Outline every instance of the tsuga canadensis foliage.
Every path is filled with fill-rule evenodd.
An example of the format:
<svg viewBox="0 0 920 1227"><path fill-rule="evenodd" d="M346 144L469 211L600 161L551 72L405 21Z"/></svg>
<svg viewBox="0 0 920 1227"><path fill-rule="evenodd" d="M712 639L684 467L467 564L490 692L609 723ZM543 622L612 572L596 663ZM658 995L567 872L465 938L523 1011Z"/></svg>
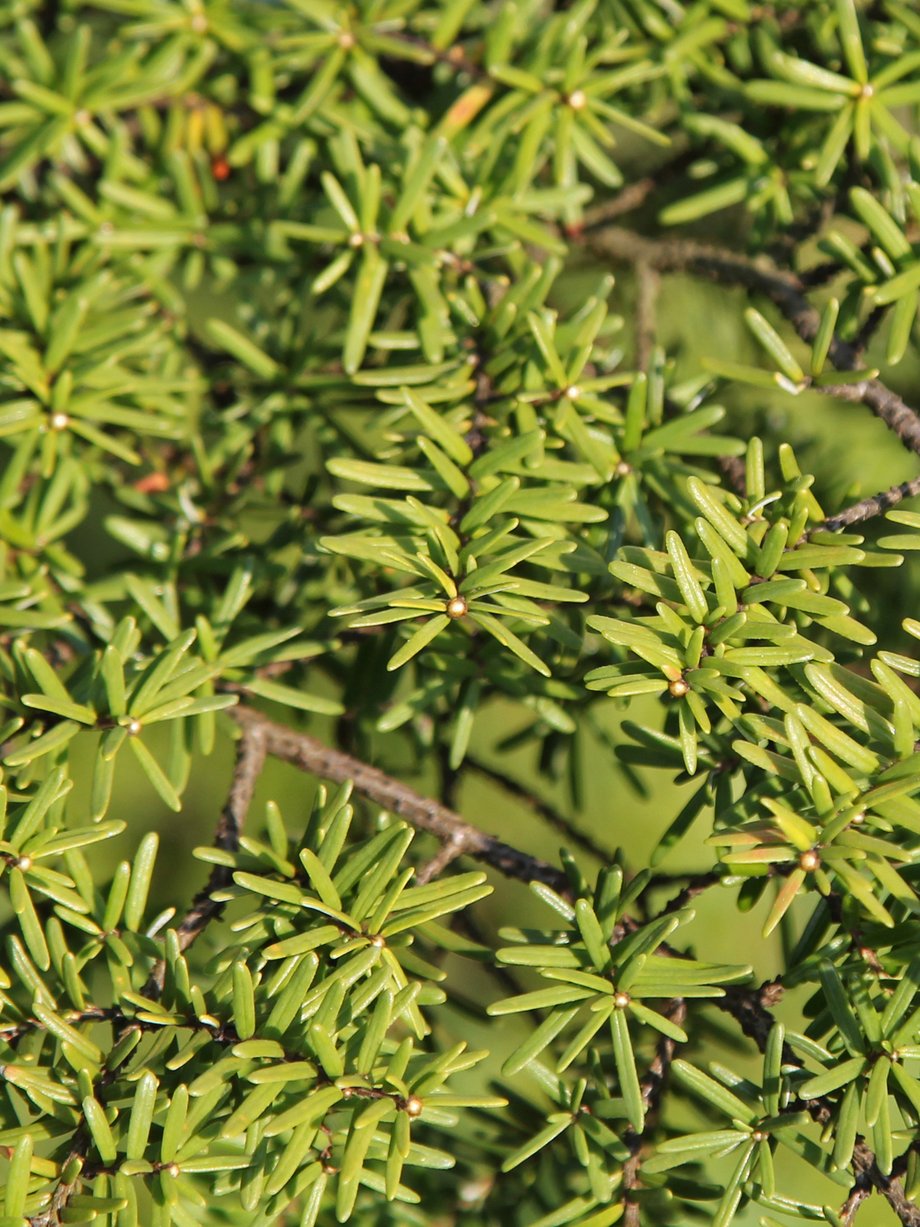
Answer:
<svg viewBox="0 0 920 1227"><path fill-rule="evenodd" d="M920 493L920 10L903 0L0 0L0 1227L324 1227L671 1227L920 1224L920 516L901 503Z"/></svg>

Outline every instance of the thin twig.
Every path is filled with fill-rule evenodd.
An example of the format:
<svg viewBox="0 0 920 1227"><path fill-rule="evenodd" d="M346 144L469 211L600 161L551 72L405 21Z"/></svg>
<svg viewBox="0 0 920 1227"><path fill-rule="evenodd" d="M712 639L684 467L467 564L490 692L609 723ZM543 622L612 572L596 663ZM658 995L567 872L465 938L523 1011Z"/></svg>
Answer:
<svg viewBox="0 0 920 1227"><path fill-rule="evenodd" d="M561 891L567 891L568 881L563 872L540 859L507 844L469 824L457 813L436 801L422 796L398 780L354 757L327 746L306 734L276 723L252 708L239 706L227 712L243 729L260 728L267 753L303 770L337 783L351 782L358 792L452 848L452 856L468 855L493 867L509 877L526 882L541 882Z"/></svg>
<svg viewBox="0 0 920 1227"><path fill-rule="evenodd" d="M572 820L547 801L539 797L523 784L469 753L465 760L466 765L525 804L551 827L580 849L603 863L607 863L613 854L611 850L600 845L587 833L575 826Z"/></svg>
<svg viewBox="0 0 920 1227"><path fill-rule="evenodd" d="M730 250L688 240L651 239L624 228L610 226L584 235L584 243L595 255L630 264L645 263L661 272L689 272L721 282L739 284L764 294L775 303L791 323L802 340L810 344L817 337L821 315L807 300L801 279L793 272L778 268L764 259L751 259ZM920 415L880 380L873 378L850 384L821 388L821 392L841 399L863 403L873 411L909 450L920 454ZM831 342L828 357L837 370L851 370L859 366L859 354L854 346L836 337Z"/></svg>
<svg viewBox="0 0 920 1227"><path fill-rule="evenodd" d="M691 876L684 887L670 900L655 913L656 918L681 910L696 897L705 892L722 880L721 874L716 871L708 871ZM652 881L648 885L653 886Z"/></svg>
<svg viewBox="0 0 920 1227"><path fill-rule="evenodd" d="M657 1108L678 1043L668 1036L660 1035L656 1054L639 1085L646 1113L646 1133L648 1129L649 1118ZM641 1149L643 1137L628 1128L624 1140L631 1150L630 1158L624 1163L623 1180L625 1208L623 1221L624 1227L641 1227L639 1202L630 1198L630 1191L639 1185L641 1178ZM676 1025L682 1027L687 1015L686 1001L681 998L674 998L667 1002L661 1013Z"/></svg>
<svg viewBox="0 0 920 1227"><path fill-rule="evenodd" d="M428 833L450 848L450 856L468 854L521 881L545 883L571 898L566 876L540 859L507 845L466 822L459 814L413 791L401 782L351 756L325 746L308 735L273 722L256 710L241 706L227 712L246 731L260 730L259 753L268 753L304 770L337 782L351 781L359 792ZM754 990L728 985L724 996L713 1003L732 1015L762 1052L774 1022L771 1010L782 994L781 986L773 982ZM886 1177L878 1167L874 1154L862 1139L857 1139L852 1162L855 1178L866 1180L885 1197L905 1227L920 1227L920 1209L909 1200L898 1172ZM814 1099L804 1105L818 1123L827 1124L834 1110L829 1099ZM623 917L619 928L633 932L639 925L629 917ZM678 954L665 944L658 948L662 954ZM783 1055L786 1062L798 1064L790 1050ZM638 1176L638 1165L630 1178L635 1182Z"/></svg>
<svg viewBox="0 0 920 1227"><path fill-rule="evenodd" d="M827 260L804 269L799 274L800 280L804 288L809 289L819 288L827 284L840 275L841 269L840 264L834 260Z"/></svg>
<svg viewBox="0 0 920 1227"><path fill-rule="evenodd" d="M231 788L217 824L214 841L216 847L231 851L238 850L240 836L267 753L267 740L261 725L243 725L238 745ZM226 866L214 864L207 883L195 896L177 928L180 949L185 950L195 941L210 921L222 913L225 904L213 900L213 894L232 882L232 870ZM162 992L166 967L165 960L161 959L154 966L143 991L145 996L155 996Z"/></svg>
<svg viewBox="0 0 920 1227"><path fill-rule="evenodd" d="M715 1000L714 1004L731 1014L739 1024L743 1033L754 1041L762 1053L765 1049L768 1037L774 1023L771 1011L783 997L783 987L777 982L769 982L753 990L734 985L725 985L723 997ZM787 1058L793 1063L798 1063L791 1049Z"/></svg>
<svg viewBox="0 0 920 1227"><path fill-rule="evenodd" d="M871 1185L861 1178L854 1185L852 1190L839 1212L839 1216L843 1223L848 1227L855 1221L856 1215L861 1204L871 1194Z"/></svg>
<svg viewBox="0 0 920 1227"><path fill-rule="evenodd" d="M852 1166L857 1182L863 1182L873 1187L885 1197L903 1227L920 1227L920 1208L907 1196L902 1177L896 1173L886 1177L879 1169L873 1152L863 1140L857 1139L852 1160Z"/></svg>
<svg viewBox="0 0 920 1227"><path fill-rule="evenodd" d="M358 792L438 839L444 848L422 871L432 877L460 855L468 855L519 881L544 883L571 900L571 889L566 875L546 862L485 833L439 802L425 797L398 780L352 756L329 747L305 733L274 722L255 709L240 705L226 713L245 729L260 728L266 752L306 772L341 784L350 781ZM773 1021L768 1009L780 993L734 987L714 1003L734 1016L747 1034L764 1043ZM625 915L617 926L615 941L640 927L637 920ZM666 956L680 953L665 943L658 950Z"/></svg>
<svg viewBox="0 0 920 1227"><path fill-rule="evenodd" d="M904 499L920 495L920 475L877 494L866 498L826 519L817 529L836 531L861 523L894 507ZM817 531L814 527L811 532Z"/></svg>
<svg viewBox="0 0 920 1227"><path fill-rule="evenodd" d="M773 1024L770 1009L779 1002L783 989L777 982L764 984L755 994L737 986L728 985L725 989L725 997L714 1003L733 1015L746 1035L754 1040L761 1052L765 1050L768 1036ZM857 1137L851 1162L856 1184L862 1183L875 1189L884 1196L904 1227L920 1227L920 1208L908 1198L903 1182L897 1170L887 1177L879 1168L874 1153L861 1137ZM827 1096L805 1101L803 1106L816 1123L826 1127L835 1115L833 1103ZM783 1044L783 1064L799 1066L799 1062L790 1048Z"/></svg>
<svg viewBox="0 0 920 1227"><path fill-rule="evenodd" d="M466 852L463 838L445 840L435 854L418 870L417 881L419 885L423 885L436 878L455 860Z"/></svg>
<svg viewBox="0 0 920 1227"><path fill-rule="evenodd" d="M351 782L356 791L436 838L447 850L423 870L433 876L460 855L468 855L489 865L515 880L544 883L571 900L571 889L565 874L541 859L496 839L466 821L462 816L355 757L329 747L305 733L274 722L255 709L240 704L226 713L245 729L259 729L264 739L264 751L308 773L339 783ZM773 1022L769 1009L782 990L753 990L732 986L714 1003L734 1016L746 1034L764 1044ZM640 927L635 918L624 916L617 927L616 940ZM664 943L659 949L663 955L678 955L678 951Z"/></svg>
<svg viewBox="0 0 920 1227"><path fill-rule="evenodd" d="M637 294L636 309L636 361L638 370L647 371L650 363L656 336L656 303L660 279L657 270L646 261L637 261L636 266Z"/></svg>
<svg viewBox="0 0 920 1227"><path fill-rule="evenodd" d="M906 448L920 454L920 415L899 396L878 379L867 379L856 383L826 386L819 389L824 394L845 401L864 404L872 410L899 439ZM859 359L850 346L843 342L833 341L829 357L838 369L850 369L858 365ZM815 334L807 335L800 332L804 340L813 340Z"/></svg>
<svg viewBox="0 0 920 1227"><path fill-rule="evenodd" d="M658 184L654 176L647 176L628 185L614 197L600 202L585 210L581 223L583 229L594 229L640 207Z"/></svg>
<svg viewBox="0 0 920 1227"><path fill-rule="evenodd" d="M742 498L747 498L746 466L743 458L739 456L722 455L717 458L719 468L732 490Z"/></svg>

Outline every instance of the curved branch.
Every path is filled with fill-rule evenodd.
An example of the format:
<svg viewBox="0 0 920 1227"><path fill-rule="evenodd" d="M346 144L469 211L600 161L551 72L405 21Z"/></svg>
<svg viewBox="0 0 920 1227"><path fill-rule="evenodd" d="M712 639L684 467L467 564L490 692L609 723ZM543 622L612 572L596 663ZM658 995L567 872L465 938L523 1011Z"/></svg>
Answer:
<svg viewBox="0 0 920 1227"><path fill-rule="evenodd" d="M743 285L770 298L788 319L802 340L810 344L817 336L821 315L808 301L801 277L760 258L751 259L730 250L683 239L651 239L624 228L610 226L581 236L583 243L595 255L620 262L651 267L661 272L685 272L707 277L722 283ZM840 399L863 403L874 412L910 451L920 454L920 415L899 396L879 379L868 379L855 383L822 388L822 392ZM835 336L831 343L828 358L838 370L851 370L860 365L857 347Z"/></svg>
<svg viewBox="0 0 920 1227"><path fill-rule="evenodd" d="M329 747L303 732L275 723L255 709L241 705L226 712L259 746L261 755L269 754L303 770L340 784L350 780L358 792L438 839L443 849L429 866L430 876L459 855L470 855L518 881L544 883L571 898L568 880L560 870L479 830L451 809L421 795L398 780L352 756ZM733 1016L743 1031L763 1051L774 1020L771 1011L782 995L782 987L776 982L754 989L728 985L723 996L712 1003ZM857 1139L852 1162L855 1177L880 1191L905 1227L920 1227L920 1209L909 1200L900 1174L884 1175L879 1168L874 1154L862 1139ZM834 1109L828 1099L814 1099L804 1105L818 1123L827 1123ZM661 1057L660 1070L654 1065L649 1072L664 1077L672 1052L667 1050ZM631 917L623 917L622 926L627 933L639 926ZM661 1080L656 1076L648 1084L650 1098L656 1093ZM658 949L664 954L679 954L665 944ZM790 1050L787 1060L798 1064ZM635 1181L638 1167L631 1174Z"/></svg>
<svg viewBox="0 0 920 1227"><path fill-rule="evenodd" d="M254 709L240 705L226 713L245 730L260 730L266 752L296 767L337 783L351 782L357 791L418 829L433 835L450 853L448 860L460 855L468 855L489 865L511 878L526 882L542 882L563 893L568 890L568 880L561 870L474 827L454 811L434 800L422 796L398 780L350 755L327 746L307 734L276 723Z"/></svg>

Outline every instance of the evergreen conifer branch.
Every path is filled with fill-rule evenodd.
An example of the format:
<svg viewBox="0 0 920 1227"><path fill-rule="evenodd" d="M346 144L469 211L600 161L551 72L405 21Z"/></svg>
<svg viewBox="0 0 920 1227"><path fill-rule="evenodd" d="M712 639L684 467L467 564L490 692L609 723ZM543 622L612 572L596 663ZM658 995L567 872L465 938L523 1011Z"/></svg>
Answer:
<svg viewBox="0 0 920 1227"><path fill-rule="evenodd" d="M437 801L423 796L399 780L357 758L323 744L311 736L270 720L253 708L241 704L232 710L232 717L244 731L253 730L267 753L304 771L339 784L350 783L360 794L437 839L447 854L444 863L438 862L438 870L460 855L468 855L489 865L507 876L527 882L541 882L563 892L569 891L565 875L545 862L480 830ZM436 869L429 869L427 877L436 876Z"/></svg>
<svg viewBox="0 0 920 1227"><path fill-rule="evenodd" d="M273 723L251 708L240 706L230 713L244 730L238 764L246 760L245 738L248 734L258 747L257 755L271 754L301 769L339 783L348 781L369 798L439 838L442 849L423 869L418 881L430 882L459 855L471 855L515 878L550 885L571 899L571 887L563 874L535 858L492 839L467 823L461 816L425 798L379 770L321 744L308 735ZM775 1021L771 1012L781 995L780 984L772 983L753 990L731 985L715 1004L733 1017L764 1053ZM874 1187L885 1197L903 1224L913 1227L920 1222L920 1211L907 1198L900 1175L881 1172L871 1148L857 1137L852 1160L859 1188ZM663 1037L640 1085L645 1108L652 1109L663 1090L675 1052L674 1040ZM626 1221L638 1222L638 1204L628 1194L641 1181L643 1134L627 1131L626 1141L632 1155L623 1167ZM718 883L719 877L708 873L695 879L658 915L665 915L684 907L694 896ZM823 1096L808 1100L804 1106L817 1122L825 1126L833 1117L833 1104ZM667 1003L664 1013L679 1027L686 1015L686 1003L678 996ZM634 918L621 917L622 931L628 934L639 929ZM681 957L674 947L664 942L656 949L667 957ZM783 1057L791 1069L798 1066L795 1054L787 1047Z"/></svg>
<svg viewBox="0 0 920 1227"><path fill-rule="evenodd" d="M75 7L0 0L0 772L0 1227L312 1227L334 1221L393 1227L588 1227L872 1224L879 1210L916 1225L920 1200L920 717L916 478L895 484L894 439L920 455L920 421L909 392L920 314L920 24L901 0L666 0L278 0L111 0ZM854 455L843 403L864 404L889 428L891 449ZM796 457L779 414L808 389L830 398L796 426ZM178 874L188 850L207 867L208 884L185 895ZM226 732L237 740L227 797L214 791ZM280 760L315 778L311 802L273 766ZM633 269L625 295L610 267Z"/></svg>
<svg viewBox="0 0 920 1227"><path fill-rule="evenodd" d="M215 830L214 847L232 853L238 851L240 839L267 752L266 740L263 727L255 723L243 726L236 748L236 757L230 789ZM213 898L215 893L231 884L232 876L225 865L215 864L204 887L197 893L176 929L180 949L184 951L198 938L210 921L219 917L224 906ZM154 997L162 991L167 963L161 959L155 964L144 990L144 995Z"/></svg>
<svg viewBox="0 0 920 1227"><path fill-rule="evenodd" d="M821 314L808 302L800 276L793 271L779 268L763 257L753 259L731 250L686 239L648 238L636 232L619 227L604 227L590 232L583 240L593 254L616 262L642 265L663 272L688 272L723 283L743 286L769 298L790 322L801 339L810 344L819 336ZM908 450L920 454L920 415L897 393L875 377L846 383L821 385L821 392L839 399L865 404L900 440ZM826 354L837 370L852 371L860 366L859 348L833 335Z"/></svg>
<svg viewBox="0 0 920 1227"><path fill-rule="evenodd" d="M876 516L886 513L905 499L914 497L920 494L920 477L915 477L855 503L826 519L822 527L830 531L838 531L863 522Z"/></svg>

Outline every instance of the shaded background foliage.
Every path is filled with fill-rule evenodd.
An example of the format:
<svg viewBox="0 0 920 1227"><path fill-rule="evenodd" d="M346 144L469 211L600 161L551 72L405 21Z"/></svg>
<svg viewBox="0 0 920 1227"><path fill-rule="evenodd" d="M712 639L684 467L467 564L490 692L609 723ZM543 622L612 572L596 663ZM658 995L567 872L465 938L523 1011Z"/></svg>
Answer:
<svg viewBox="0 0 920 1227"><path fill-rule="evenodd" d="M908 3L397 0L34 5L0 5L0 484L4 945L0 974L2 1223L422 1223L917 1222L917 857L916 512L878 518L917 491L916 316L920 292L920 20Z"/></svg>

